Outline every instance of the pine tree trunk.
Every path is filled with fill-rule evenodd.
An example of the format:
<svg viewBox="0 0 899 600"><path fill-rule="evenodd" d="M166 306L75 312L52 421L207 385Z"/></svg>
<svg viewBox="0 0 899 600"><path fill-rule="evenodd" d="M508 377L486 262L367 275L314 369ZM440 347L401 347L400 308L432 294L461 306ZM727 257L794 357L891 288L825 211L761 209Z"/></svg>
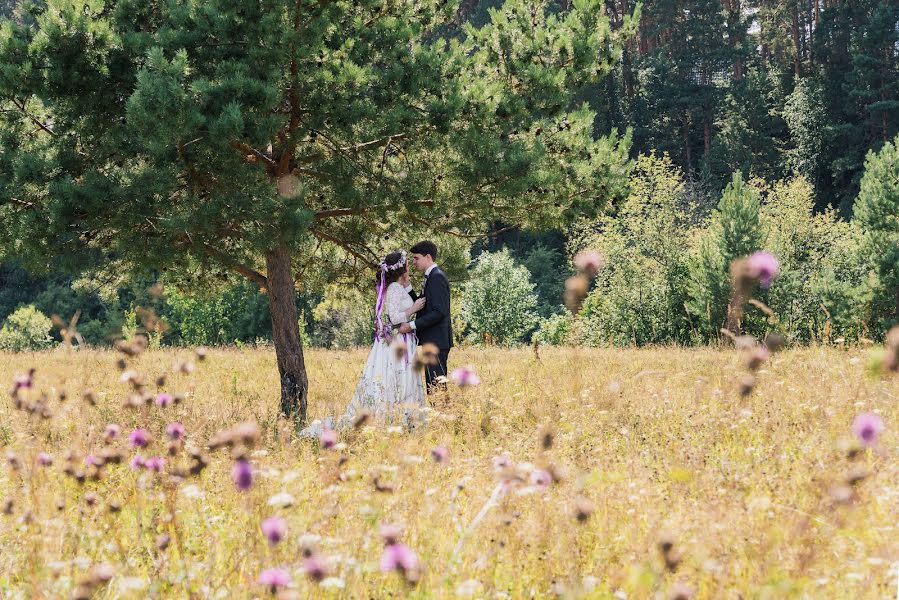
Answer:
<svg viewBox="0 0 899 600"><path fill-rule="evenodd" d="M299 329L295 298L295 291L291 257L286 247L278 246L266 255L269 306L272 323L272 330L281 387L280 413L301 425L305 423L307 410L308 384Z"/></svg>

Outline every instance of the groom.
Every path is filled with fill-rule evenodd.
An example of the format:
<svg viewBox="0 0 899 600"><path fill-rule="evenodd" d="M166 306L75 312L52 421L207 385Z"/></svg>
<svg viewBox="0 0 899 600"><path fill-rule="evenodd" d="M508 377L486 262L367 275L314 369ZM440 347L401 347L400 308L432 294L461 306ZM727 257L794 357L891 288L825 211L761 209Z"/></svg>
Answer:
<svg viewBox="0 0 899 600"><path fill-rule="evenodd" d="M435 263L438 251L437 247L432 241L421 241L411 248L412 260L416 269L424 274L424 283L421 295L417 295L410 285L406 289L414 301L422 296L427 300L423 310L412 323L403 323L399 329L400 333L416 332L420 344L430 343L438 347L437 362L426 366L427 392L431 393L438 385L436 380L438 376L446 377L448 355L452 345L452 338L450 308L450 291L448 279Z"/></svg>

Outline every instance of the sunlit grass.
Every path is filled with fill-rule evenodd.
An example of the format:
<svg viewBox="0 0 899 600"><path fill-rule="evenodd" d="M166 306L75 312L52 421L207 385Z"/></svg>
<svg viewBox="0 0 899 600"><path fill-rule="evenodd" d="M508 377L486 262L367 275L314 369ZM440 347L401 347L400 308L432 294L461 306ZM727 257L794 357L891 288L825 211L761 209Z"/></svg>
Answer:
<svg viewBox="0 0 899 600"><path fill-rule="evenodd" d="M25 396L34 401L47 391L50 419L26 415L6 395L0 407L0 442L21 466L0 473L0 496L11 513L0 520L0 597L69 597L96 564L112 567L112 579L91 588L97 598L262 597L269 591L255 582L263 570L280 566L292 577L286 596L310 597L548 597L560 592L594 598L669 596L683 585L698 598L883 598L895 593L899 554L898 379L870 379L865 373L865 352L814 348L776 353L760 370L753 394L742 399L736 391L746 358L736 351L665 349L633 350L545 349L536 361L532 350L464 350L451 353L450 366L473 365L483 383L434 398L428 427L410 434L375 426L340 436L346 446L330 451L294 438L287 424L277 421L278 385L274 352L211 350L193 373L171 373L176 360L194 360L191 351L150 351L129 362L157 392L156 376L169 374L162 391L184 394L184 401L170 407L124 408L131 386L121 381L112 351L0 355L0 383L11 384L14 375L36 366L35 385ZM341 413L352 393L366 354L360 351L309 351L310 418ZM233 483L231 450L206 451L204 446L219 430L249 419L260 423L261 441L248 452L256 475L249 491L240 492ZM402 526L401 538L424 564L417 586L379 568L383 545L378 529L384 522ZM164 429L172 420L184 424L187 446L204 450L211 462L200 476L171 481L171 469L192 464L184 451L168 457ZM878 412L887 426L876 447L847 458L851 420L860 412ZM156 440L140 454L166 458L164 474L131 469L127 435L137 426L147 427ZM108 447L123 450L123 464L105 467L101 479L93 481L83 457L99 452L107 423L121 424L122 436ZM498 485L493 458L508 451L523 481L502 492L474 529L469 527ZM303 572L303 547L311 548L329 571L322 587ZM261 522L274 514L287 520L287 538L273 546L262 533ZM563 475L545 490L532 485L525 462ZM54 465L44 468L32 465L41 450L53 455ZM64 474L67 451L85 483ZM449 449L449 460L439 465L430 455L436 445ZM95 391L96 407L81 398L86 388ZM868 474L852 486L845 480L862 469ZM667 554L658 549L664 539L674 544Z"/></svg>

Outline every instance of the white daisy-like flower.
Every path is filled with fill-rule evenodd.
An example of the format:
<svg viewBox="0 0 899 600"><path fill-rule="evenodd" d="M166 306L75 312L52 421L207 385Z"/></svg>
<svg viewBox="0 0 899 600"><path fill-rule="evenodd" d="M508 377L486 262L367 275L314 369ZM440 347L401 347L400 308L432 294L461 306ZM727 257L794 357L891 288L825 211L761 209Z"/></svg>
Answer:
<svg viewBox="0 0 899 600"><path fill-rule="evenodd" d="M267 501L268 506L287 508L293 506L296 501L295 497L289 493L285 492L281 492L271 496Z"/></svg>

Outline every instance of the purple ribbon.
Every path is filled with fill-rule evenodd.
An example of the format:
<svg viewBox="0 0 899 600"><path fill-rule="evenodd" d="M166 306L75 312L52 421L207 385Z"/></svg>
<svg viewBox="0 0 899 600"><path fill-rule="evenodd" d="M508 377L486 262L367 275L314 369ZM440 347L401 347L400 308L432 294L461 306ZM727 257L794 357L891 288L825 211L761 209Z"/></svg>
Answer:
<svg viewBox="0 0 899 600"><path fill-rule="evenodd" d="M383 308L384 298L386 287L386 273L382 268L381 275L381 279L378 285L378 292L376 304L376 330L375 335L377 339L383 341L387 339L384 333L384 327L381 316Z"/></svg>

